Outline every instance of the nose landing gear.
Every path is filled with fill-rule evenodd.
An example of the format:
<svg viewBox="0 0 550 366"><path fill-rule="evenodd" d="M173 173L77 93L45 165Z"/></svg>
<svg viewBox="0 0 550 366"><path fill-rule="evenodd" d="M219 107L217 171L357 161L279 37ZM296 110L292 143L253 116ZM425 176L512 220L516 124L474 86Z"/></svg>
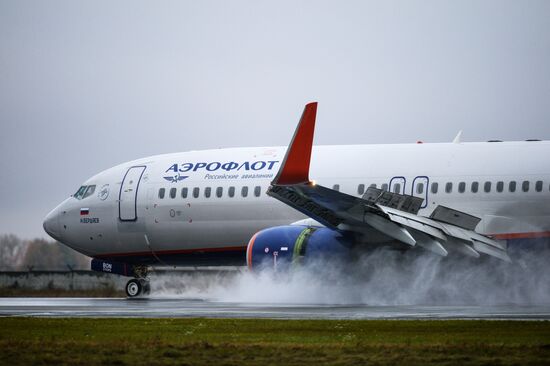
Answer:
<svg viewBox="0 0 550 366"><path fill-rule="evenodd" d="M150 292L150 283L148 275L150 270L150 268L144 265L134 265L117 262L106 261L101 259L94 258L91 262L91 269L94 271L120 275L134 278L128 281L125 287L125 291L128 298L136 298L148 295Z"/></svg>
<svg viewBox="0 0 550 366"><path fill-rule="evenodd" d="M148 276L149 269L145 266L134 266L134 271L136 278L129 280L125 286L125 290L128 298L136 298L144 296L149 295L150 291L150 282Z"/></svg>
<svg viewBox="0 0 550 366"><path fill-rule="evenodd" d="M127 293L128 298L135 298L150 294L150 281L146 278L135 278L128 281L125 287L126 295Z"/></svg>

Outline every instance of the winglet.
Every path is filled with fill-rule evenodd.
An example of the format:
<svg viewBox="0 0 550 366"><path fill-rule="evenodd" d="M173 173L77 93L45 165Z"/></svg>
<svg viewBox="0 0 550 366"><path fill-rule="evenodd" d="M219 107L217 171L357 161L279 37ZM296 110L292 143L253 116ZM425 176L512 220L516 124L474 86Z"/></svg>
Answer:
<svg viewBox="0 0 550 366"><path fill-rule="evenodd" d="M277 175L271 183L273 185L289 185L307 183L309 182L309 171L314 132L317 107L317 102L313 102L306 105L299 123L292 140L287 150L285 157Z"/></svg>

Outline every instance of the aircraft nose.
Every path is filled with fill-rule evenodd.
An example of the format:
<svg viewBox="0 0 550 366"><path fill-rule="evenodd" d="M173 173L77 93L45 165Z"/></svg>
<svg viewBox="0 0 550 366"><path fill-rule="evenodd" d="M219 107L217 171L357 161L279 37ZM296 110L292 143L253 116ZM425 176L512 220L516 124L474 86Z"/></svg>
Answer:
<svg viewBox="0 0 550 366"><path fill-rule="evenodd" d="M44 230L53 238L58 241L62 240L61 239L61 233L59 220L60 210L58 206L49 213L47 215L44 220L43 225Z"/></svg>

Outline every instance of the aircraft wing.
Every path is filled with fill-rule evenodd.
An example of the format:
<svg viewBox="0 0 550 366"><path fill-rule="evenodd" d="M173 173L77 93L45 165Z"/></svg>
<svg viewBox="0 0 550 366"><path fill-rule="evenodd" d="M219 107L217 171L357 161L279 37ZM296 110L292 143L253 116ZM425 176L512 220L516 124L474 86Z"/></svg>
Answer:
<svg viewBox="0 0 550 366"><path fill-rule="evenodd" d="M365 232L377 232L390 240L397 241L409 246L420 246L442 256L447 256L449 252L457 252L474 257L479 257L481 253L506 261L510 261L505 244L475 232L475 228L481 219L445 206L438 206L429 217L419 216L418 212L423 202L423 198L389 192L370 187L361 198L349 195L317 184L309 179L309 170L315 123L317 103L311 103L305 106L303 114L279 171L268 190L268 194L324 225L335 230L351 231L363 236L362 242L369 243L369 236Z"/></svg>

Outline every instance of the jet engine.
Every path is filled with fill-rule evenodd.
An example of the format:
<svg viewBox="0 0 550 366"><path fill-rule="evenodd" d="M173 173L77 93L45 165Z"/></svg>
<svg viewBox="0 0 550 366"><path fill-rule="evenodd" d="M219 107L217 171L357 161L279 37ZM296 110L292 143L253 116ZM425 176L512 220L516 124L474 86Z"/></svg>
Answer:
<svg viewBox="0 0 550 366"><path fill-rule="evenodd" d="M250 240L247 247L247 263L250 270L266 269L272 269L276 270L293 268L324 260L333 262L346 260L350 254L352 243L350 239L340 232L323 227L301 226L290 225L265 229L255 234Z"/></svg>

